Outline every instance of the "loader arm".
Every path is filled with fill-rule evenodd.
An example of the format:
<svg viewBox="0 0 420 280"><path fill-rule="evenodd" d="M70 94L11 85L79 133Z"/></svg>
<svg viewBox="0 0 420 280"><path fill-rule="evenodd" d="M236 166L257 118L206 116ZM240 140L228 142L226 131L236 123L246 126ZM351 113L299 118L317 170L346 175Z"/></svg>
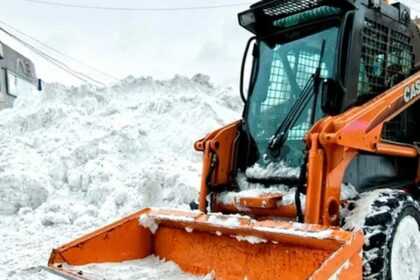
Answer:
<svg viewBox="0 0 420 280"><path fill-rule="evenodd" d="M413 145L404 145L390 142L382 138L384 124L392 119L420 99L420 71L407 79L361 106L355 107L340 115L333 117L328 117L320 121L311 129L306 138L310 148L308 180L307 207L310 211L306 213L305 222L310 223L318 223L326 225L338 225L339 217L340 194L344 175L351 160L360 152L366 152L383 155L413 158L418 157L418 148Z"/></svg>
<svg viewBox="0 0 420 280"><path fill-rule="evenodd" d="M207 212L207 197L209 193L210 185L219 187L220 188L230 185L232 182L233 172L236 165L235 159L237 158L237 144L241 123L239 120L211 133L204 138L197 141L194 145L195 150L203 153L203 163L199 203L199 209L203 212Z"/></svg>

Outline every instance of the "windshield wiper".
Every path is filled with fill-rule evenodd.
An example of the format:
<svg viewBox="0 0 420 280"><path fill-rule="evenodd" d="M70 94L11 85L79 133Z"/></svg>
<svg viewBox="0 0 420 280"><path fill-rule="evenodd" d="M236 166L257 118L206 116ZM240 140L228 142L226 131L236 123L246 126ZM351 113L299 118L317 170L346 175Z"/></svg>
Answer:
<svg viewBox="0 0 420 280"><path fill-rule="evenodd" d="M313 90L313 85L314 77L313 74L302 91L299 97L294 104L284 120L281 124L272 138L270 142L268 147L272 156L276 157L280 154L281 148L284 144L287 139L289 130L293 126L305 107L309 101Z"/></svg>
<svg viewBox="0 0 420 280"><path fill-rule="evenodd" d="M285 118L276 131L270 142L268 146L270 153L273 157L277 157L280 153L282 148L288 137L288 134L290 130L295 124L298 119L309 102L314 95L316 96L319 90L319 86L321 71L322 61L324 56L326 41L323 39L321 49L319 63L318 67L313 75L310 77L298 98ZM311 118L311 123L312 125L315 119L315 114L317 98L314 98L314 103L312 107Z"/></svg>

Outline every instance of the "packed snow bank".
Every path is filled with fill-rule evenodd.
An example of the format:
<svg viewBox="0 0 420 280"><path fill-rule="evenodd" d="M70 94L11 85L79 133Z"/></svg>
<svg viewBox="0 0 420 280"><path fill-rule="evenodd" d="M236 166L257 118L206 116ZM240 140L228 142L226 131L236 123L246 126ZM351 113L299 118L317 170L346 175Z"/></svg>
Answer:
<svg viewBox="0 0 420 280"><path fill-rule="evenodd" d="M50 249L73 239L84 233L141 208L152 206L187 208L189 203L197 197L201 168L201 155L193 150L193 142L211 131L239 118L242 104L236 92L230 89L218 88L210 84L207 76L197 75L190 79L178 76L168 81L156 81L151 78L137 78L129 77L111 88L97 89L86 87L68 88L58 85L49 85L44 93L18 97L15 108L0 111L0 250L3 254L0 260L0 279L44 279L32 268L46 264Z"/></svg>
<svg viewBox="0 0 420 280"><path fill-rule="evenodd" d="M130 280L159 280L163 279L168 280L211 280L214 278L211 274L201 277L183 273L175 263L161 260L154 256L150 256L140 261L130 261L117 264L100 264L77 267L74 268L83 272L86 277L92 276L92 279L100 279L102 278L97 276L107 276L107 279Z"/></svg>

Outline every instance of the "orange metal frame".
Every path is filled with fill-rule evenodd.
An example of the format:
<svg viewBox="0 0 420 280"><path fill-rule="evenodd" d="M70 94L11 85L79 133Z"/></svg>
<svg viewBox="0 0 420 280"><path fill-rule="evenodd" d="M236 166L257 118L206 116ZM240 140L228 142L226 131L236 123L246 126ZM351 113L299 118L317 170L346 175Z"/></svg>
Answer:
<svg viewBox="0 0 420 280"><path fill-rule="evenodd" d="M266 280L279 279L301 280L306 279L321 280L328 279L333 275L339 275L338 279L361 279L361 254L363 243L363 234L359 232L347 232L342 230L315 225L296 224L279 221L257 221L246 217L238 218L237 225L227 225L222 221L230 217L213 214L206 215L200 212L154 209L145 209L54 250L49 261L49 269L69 279L82 280L90 279L80 266L85 264L117 262L141 259L152 254L166 260L175 262L184 271L197 275L203 275L214 272L216 279L237 280L246 278ZM139 218L145 214L160 226L154 234L139 224ZM237 236L250 236L261 238L267 242L255 244L238 240Z"/></svg>
<svg viewBox="0 0 420 280"><path fill-rule="evenodd" d="M203 152L203 167L201 181L201 188L199 200L199 208L202 212L206 212L207 198L209 192L206 180L211 170L210 165L211 167L212 156L215 155L217 159L217 167L210 180L217 186L225 186L231 183L231 176L235 163L236 155L235 140L237 138L240 125L240 121L238 121L213 132L204 138L196 142L194 146L197 151Z"/></svg>
<svg viewBox="0 0 420 280"><path fill-rule="evenodd" d="M346 169L354 157L361 151L385 155L403 157L418 157L418 150L415 146L403 145L387 142L381 138L383 127L386 122L392 119L420 99L420 95L414 96L407 102L408 98L404 98L408 87L414 87L416 81L420 81L420 71L406 80L361 106L355 107L338 116L324 118L314 125L305 138L309 149L307 192L305 219L306 224L339 225L340 194L342 182ZM200 210L206 211L206 202L209 191L205 179L209 172L210 161L213 154L216 154L219 161L210 185L223 187L230 184L232 171L235 167L236 147L235 142L238 136L240 122L236 122L210 134L205 138L197 142L195 146L196 150L204 152L203 171L200 199ZM224 209L219 206L218 210L225 210L230 213L236 210L233 206L224 206L230 209ZM262 211L266 215L270 213L269 208ZM287 214L294 213L295 209L288 209ZM260 210L253 214L259 215Z"/></svg>

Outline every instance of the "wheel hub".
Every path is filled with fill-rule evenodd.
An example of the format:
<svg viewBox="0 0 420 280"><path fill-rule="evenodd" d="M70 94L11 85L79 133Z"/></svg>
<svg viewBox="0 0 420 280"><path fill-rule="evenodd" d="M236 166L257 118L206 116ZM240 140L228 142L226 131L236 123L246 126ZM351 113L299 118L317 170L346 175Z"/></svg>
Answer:
<svg viewBox="0 0 420 280"><path fill-rule="evenodd" d="M419 224L415 218L411 216L405 216L400 222L397 228L392 246L391 259L391 267L392 279L420 279L420 235Z"/></svg>

